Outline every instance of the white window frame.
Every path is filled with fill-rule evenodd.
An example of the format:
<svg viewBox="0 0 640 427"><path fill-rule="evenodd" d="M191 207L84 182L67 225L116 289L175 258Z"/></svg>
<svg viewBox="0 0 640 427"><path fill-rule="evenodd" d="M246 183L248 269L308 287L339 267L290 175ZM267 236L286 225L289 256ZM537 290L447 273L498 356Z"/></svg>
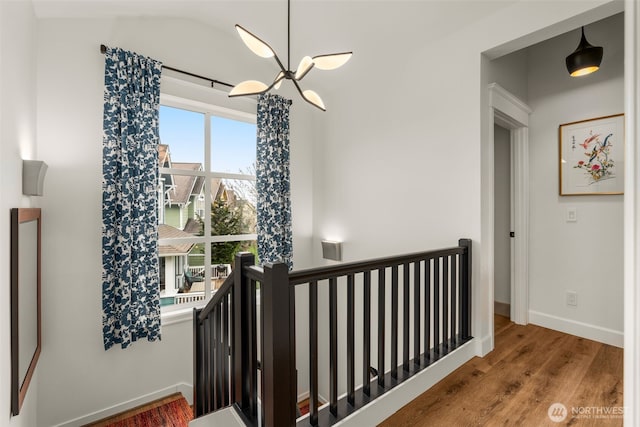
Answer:
<svg viewBox="0 0 640 427"><path fill-rule="evenodd" d="M161 89L160 105L167 106L204 114L205 130L203 171L196 171L168 168L159 168L159 173L204 177L204 218L210 218L212 198L210 188L212 178L225 179L234 179L255 181L256 177L252 175L216 172L211 171L211 117L216 116L256 124L257 120L256 109L256 100L251 98L228 98L227 93L199 84L171 77L163 76L161 88L169 85L168 93ZM250 234L215 236L211 236L211 222L204 220L204 236L197 236L186 238L158 239L158 245L169 244L203 244L205 251L204 257L205 269L205 300L196 302L165 306L161 307L161 317L163 325L167 325L190 320L193 308L203 308L215 292L211 288L211 243L234 241L248 241L257 240L257 233Z"/></svg>

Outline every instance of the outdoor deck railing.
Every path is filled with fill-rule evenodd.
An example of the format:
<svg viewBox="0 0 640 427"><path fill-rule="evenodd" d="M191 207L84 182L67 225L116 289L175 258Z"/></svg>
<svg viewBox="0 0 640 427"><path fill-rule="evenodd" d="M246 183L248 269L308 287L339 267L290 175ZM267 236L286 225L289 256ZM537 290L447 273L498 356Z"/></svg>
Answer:
<svg viewBox="0 0 640 427"><path fill-rule="evenodd" d="M267 264L263 268L254 265L254 255L246 253L237 255L233 272L203 310L194 310L194 411L196 417L234 404L247 425L257 426L260 417L262 426L324 426L333 425L456 349L471 339L471 240L461 239L457 247L367 261L289 272L285 264ZM307 296L308 302L297 315L308 315L308 357L296 359L296 292ZM296 419L297 391L296 362L299 371L308 372L309 396L309 415ZM319 375L328 378L328 404L320 408ZM319 313L328 316L328 342L319 340ZM345 322L338 326L338 296L340 292L346 301ZM328 372L320 367L319 348L329 349ZM328 293L328 304L319 304L318 290ZM346 378L339 378L339 366L345 366Z"/></svg>
<svg viewBox="0 0 640 427"><path fill-rule="evenodd" d="M187 266L187 268L191 274L191 275L195 276L204 277L204 273L205 267L203 266Z"/></svg>
<svg viewBox="0 0 640 427"><path fill-rule="evenodd" d="M201 301L205 300L205 292L190 292L188 293L176 294L174 297L174 304L180 304Z"/></svg>

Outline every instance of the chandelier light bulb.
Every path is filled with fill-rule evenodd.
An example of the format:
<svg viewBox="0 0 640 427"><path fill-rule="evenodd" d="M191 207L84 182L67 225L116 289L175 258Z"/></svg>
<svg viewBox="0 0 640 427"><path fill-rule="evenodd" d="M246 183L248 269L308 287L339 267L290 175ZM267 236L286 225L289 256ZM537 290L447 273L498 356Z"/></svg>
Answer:
<svg viewBox="0 0 640 427"><path fill-rule="evenodd" d="M275 80L274 89L277 90L281 87L282 81L284 80L285 76L283 72L281 71L280 71Z"/></svg>
<svg viewBox="0 0 640 427"><path fill-rule="evenodd" d="M312 58L308 56L304 56L306 57L303 57L299 64L295 75L295 79L299 81L300 80L314 67L314 63Z"/></svg>
<svg viewBox="0 0 640 427"><path fill-rule="evenodd" d="M304 99L315 106L324 111L326 111L325 105L320 97L315 91L311 90L304 90L303 95Z"/></svg>
<svg viewBox="0 0 640 427"><path fill-rule="evenodd" d="M264 58L274 58L280 69L280 71L270 86L259 81L253 80L244 81L233 87L229 93L229 97L261 94L267 92L273 88L278 91L283 80L291 80L304 100L321 110L326 111L324 103L318 94L312 90L303 91L298 82L302 80L314 67L323 70L332 70L343 66L352 56L352 52L346 52L320 55L312 57L304 55L294 73L290 68L290 57L288 57L286 68L272 48L258 37L239 25L235 25L236 29L244 43L253 53ZM287 40L287 51L290 55L290 0L288 2L287 23L288 27Z"/></svg>
<svg viewBox="0 0 640 427"><path fill-rule="evenodd" d="M275 53L268 44L264 42L256 36L251 33L239 25L235 25L236 28L241 38L245 44L252 52L261 57L266 58L270 58L276 55Z"/></svg>
<svg viewBox="0 0 640 427"><path fill-rule="evenodd" d="M349 61L352 56L352 52L343 52L345 53L330 54L324 55L320 55L313 57L313 60L315 67L321 70L333 70L339 68Z"/></svg>
<svg viewBox="0 0 640 427"><path fill-rule="evenodd" d="M259 81L253 80L248 80L240 83L233 87L229 94L230 97L238 96L253 95L262 93L266 92L269 88L267 85Z"/></svg>

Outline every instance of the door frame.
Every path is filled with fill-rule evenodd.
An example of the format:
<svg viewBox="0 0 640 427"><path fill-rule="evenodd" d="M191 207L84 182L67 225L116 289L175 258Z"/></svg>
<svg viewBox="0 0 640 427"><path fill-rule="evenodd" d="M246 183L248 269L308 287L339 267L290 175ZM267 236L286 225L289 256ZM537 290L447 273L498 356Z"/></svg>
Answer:
<svg viewBox="0 0 640 427"><path fill-rule="evenodd" d="M493 322L493 314L494 254L494 243L495 198L493 190L494 186L494 123L510 131L512 184L511 188L512 229L516 235L511 242L511 320L518 324L528 324L529 292L528 270L529 248L529 115L532 111L525 103L496 83L492 83L488 85L489 93L489 141L485 174L490 180L489 191L483 196L489 199L483 208L488 210L484 216L488 222L484 225L488 232L484 235L488 238L487 260L490 289L490 321ZM493 326L490 331L493 342Z"/></svg>

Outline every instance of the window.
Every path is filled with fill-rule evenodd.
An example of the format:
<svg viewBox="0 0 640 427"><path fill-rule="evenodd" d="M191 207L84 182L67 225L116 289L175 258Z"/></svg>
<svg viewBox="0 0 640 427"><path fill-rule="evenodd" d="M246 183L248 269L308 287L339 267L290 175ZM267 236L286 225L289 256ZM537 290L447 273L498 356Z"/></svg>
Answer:
<svg viewBox="0 0 640 427"><path fill-rule="evenodd" d="M186 304L200 304L209 299L232 270L234 254L240 251L257 252L256 237L256 188L255 183L256 115L171 96L162 96L159 122L160 142L158 150L159 168L158 193L160 288L161 303L164 311Z"/></svg>

